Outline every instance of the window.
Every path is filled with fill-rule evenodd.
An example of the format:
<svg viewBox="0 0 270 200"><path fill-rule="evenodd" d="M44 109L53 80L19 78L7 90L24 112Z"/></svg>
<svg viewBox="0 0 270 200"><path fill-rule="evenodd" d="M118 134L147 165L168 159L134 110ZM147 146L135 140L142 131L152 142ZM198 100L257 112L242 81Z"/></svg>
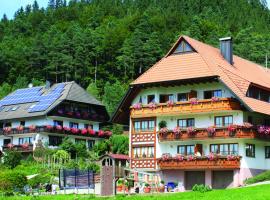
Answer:
<svg viewBox="0 0 270 200"><path fill-rule="evenodd" d="M90 151L94 146L95 144L95 140L88 140L87 142L87 146Z"/></svg>
<svg viewBox="0 0 270 200"><path fill-rule="evenodd" d="M88 129L89 128L93 129L93 125L89 124L84 124L84 128Z"/></svg>
<svg viewBox="0 0 270 200"><path fill-rule="evenodd" d="M133 147L133 158L153 158L154 156L154 147L150 146L151 147Z"/></svg>
<svg viewBox="0 0 270 200"><path fill-rule="evenodd" d="M20 121L20 125L23 126L25 126L25 121Z"/></svg>
<svg viewBox="0 0 270 200"><path fill-rule="evenodd" d="M177 96L177 101L181 102L186 101L188 101L188 93L178 93Z"/></svg>
<svg viewBox="0 0 270 200"><path fill-rule="evenodd" d="M148 95L147 98L147 102L148 104L152 102L155 102L155 95Z"/></svg>
<svg viewBox="0 0 270 200"><path fill-rule="evenodd" d="M249 157L255 157L255 145L253 144L246 144L246 156Z"/></svg>
<svg viewBox="0 0 270 200"><path fill-rule="evenodd" d="M223 155L238 155L238 144L211 144L210 147L210 152L213 153Z"/></svg>
<svg viewBox="0 0 270 200"><path fill-rule="evenodd" d="M232 124L233 124L233 116L219 116L215 117L215 126L220 127L228 126Z"/></svg>
<svg viewBox="0 0 270 200"><path fill-rule="evenodd" d="M59 146L62 142L62 140L63 138L59 136L49 136L49 146Z"/></svg>
<svg viewBox="0 0 270 200"><path fill-rule="evenodd" d="M78 123L70 122L69 124L70 128L77 128L78 130L79 126Z"/></svg>
<svg viewBox="0 0 270 200"><path fill-rule="evenodd" d="M11 143L11 139L4 139L3 144L5 145L3 146L10 144Z"/></svg>
<svg viewBox="0 0 270 200"><path fill-rule="evenodd" d="M265 146L265 158L270 158L270 146Z"/></svg>
<svg viewBox="0 0 270 200"><path fill-rule="evenodd" d="M177 153L183 155L194 155L194 151L195 147L194 145L179 145L177 148Z"/></svg>
<svg viewBox="0 0 270 200"><path fill-rule="evenodd" d="M161 103L165 103L170 100L170 101L174 101L174 95L172 94L161 94L160 97L159 101L160 100L159 102Z"/></svg>
<svg viewBox="0 0 270 200"><path fill-rule="evenodd" d="M189 118L191 119L179 119L178 122L178 126L181 128L194 127L195 125L195 119L193 118Z"/></svg>
<svg viewBox="0 0 270 200"><path fill-rule="evenodd" d="M32 144L32 137L25 137L23 138L19 138L19 145L26 144L24 143Z"/></svg>
<svg viewBox="0 0 270 200"><path fill-rule="evenodd" d="M63 126L63 121L54 120L53 122L54 126Z"/></svg>
<svg viewBox="0 0 270 200"><path fill-rule="evenodd" d="M270 119L264 119L264 125L266 126L270 126Z"/></svg>
<svg viewBox="0 0 270 200"><path fill-rule="evenodd" d="M4 126L5 127L11 127L12 126L11 122L6 122Z"/></svg>
<svg viewBox="0 0 270 200"><path fill-rule="evenodd" d="M176 49L175 48L174 54L182 53L187 52L192 52L193 50L191 46L187 43L185 41L181 41Z"/></svg>
<svg viewBox="0 0 270 200"><path fill-rule="evenodd" d="M222 96L222 90L212 90L210 91L204 91L204 99L211 99L213 97L217 97L221 98Z"/></svg>
<svg viewBox="0 0 270 200"><path fill-rule="evenodd" d="M249 97L257 99L263 101L269 102L270 100L270 91L254 86L252 86L248 89L247 96Z"/></svg>
<svg viewBox="0 0 270 200"><path fill-rule="evenodd" d="M135 121L134 124L134 128L135 132L146 131L153 131L155 127L155 121L153 120L144 120L140 121Z"/></svg>

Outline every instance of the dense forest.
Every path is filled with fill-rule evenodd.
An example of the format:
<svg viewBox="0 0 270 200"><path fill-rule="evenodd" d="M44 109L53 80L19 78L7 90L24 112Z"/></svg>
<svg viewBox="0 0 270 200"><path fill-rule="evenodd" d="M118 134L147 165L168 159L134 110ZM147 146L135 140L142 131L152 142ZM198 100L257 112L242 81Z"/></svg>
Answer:
<svg viewBox="0 0 270 200"><path fill-rule="evenodd" d="M266 56L270 57L270 13L265 0L162 0L75 0L68 1L64 0L49 0L47 8L40 8L37 2L20 9L14 14L14 18L9 19L4 15L0 21L0 98L16 88L25 87L31 81L37 86L47 80L58 82L74 80L86 88L102 101L103 101L111 114L127 88L128 83L150 67L168 51L179 35L184 34L218 47L218 38L231 35L234 39L234 53L243 57L264 65Z"/></svg>

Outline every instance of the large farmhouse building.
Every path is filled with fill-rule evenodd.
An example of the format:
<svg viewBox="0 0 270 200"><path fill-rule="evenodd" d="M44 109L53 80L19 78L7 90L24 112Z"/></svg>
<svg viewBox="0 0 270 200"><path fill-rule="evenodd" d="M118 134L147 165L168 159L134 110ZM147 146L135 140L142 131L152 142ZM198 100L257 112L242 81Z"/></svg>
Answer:
<svg viewBox="0 0 270 200"><path fill-rule="evenodd" d="M270 72L261 66L232 54L232 38L220 38L220 50L186 36L181 36L165 56L153 66L131 83L130 88L120 104L117 111L112 118L113 122L130 125L130 141L129 145L131 161L130 167L139 171L152 172L159 175L160 179L169 182L176 182L183 186L186 190L191 189L194 184L204 184L216 188L236 187L242 184L244 180L270 168L270 90Z"/></svg>
<svg viewBox="0 0 270 200"><path fill-rule="evenodd" d="M46 86L21 89L15 91L4 98L0 102L0 150L4 152L6 150L11 149L19 151L25 154L31 153L38 144L52 148L57 148L62 142L65 137L69 137L74 142L84 142L90 150L97 140L110 137L111 132L100 130L100 124L108 121L109 117L105 107L97 100L74 82L68 82L51 85L47 84Z"/></svg>

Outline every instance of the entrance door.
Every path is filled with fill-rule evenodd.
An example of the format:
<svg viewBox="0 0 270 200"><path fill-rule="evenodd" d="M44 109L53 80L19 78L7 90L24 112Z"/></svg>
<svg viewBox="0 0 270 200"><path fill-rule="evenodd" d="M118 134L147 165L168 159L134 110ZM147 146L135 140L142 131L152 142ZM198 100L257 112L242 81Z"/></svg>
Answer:
<svg viewBox="0 0 270 200"><path fill-rule="evenodd" d="M205 184L205 172L203 171L186 171L185 174L185 189L187 190L191 190L194 185L196 184L200 185L198 184Z"/></svg>
<svg viewBox="0 0 270 200"><path fill-rule="evenodd" d="M233 171L213 171L212 174L212 187L215 189L222 189L232 186L233 182Z"/></svg>

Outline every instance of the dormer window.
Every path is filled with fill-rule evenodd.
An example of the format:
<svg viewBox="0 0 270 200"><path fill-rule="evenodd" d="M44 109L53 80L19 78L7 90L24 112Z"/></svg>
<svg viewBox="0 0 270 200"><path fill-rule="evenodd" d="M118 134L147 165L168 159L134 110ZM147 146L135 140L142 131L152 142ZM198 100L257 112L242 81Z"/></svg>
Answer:
<svg viewBox="0 0 270 200"><path fill-rule="evenodd" d="M175 50L174 53L175 54L183 53L188 52L193 52L193 48L186 42L185 41L181 41Z"/></svg>
<svg viewBox="0 0 270 200"><path fill-rule="evenodd" d="M263 101L268 102L270 102L270 91L254 86L250 86L247 93L247 96L253 98Z"/></svg>

